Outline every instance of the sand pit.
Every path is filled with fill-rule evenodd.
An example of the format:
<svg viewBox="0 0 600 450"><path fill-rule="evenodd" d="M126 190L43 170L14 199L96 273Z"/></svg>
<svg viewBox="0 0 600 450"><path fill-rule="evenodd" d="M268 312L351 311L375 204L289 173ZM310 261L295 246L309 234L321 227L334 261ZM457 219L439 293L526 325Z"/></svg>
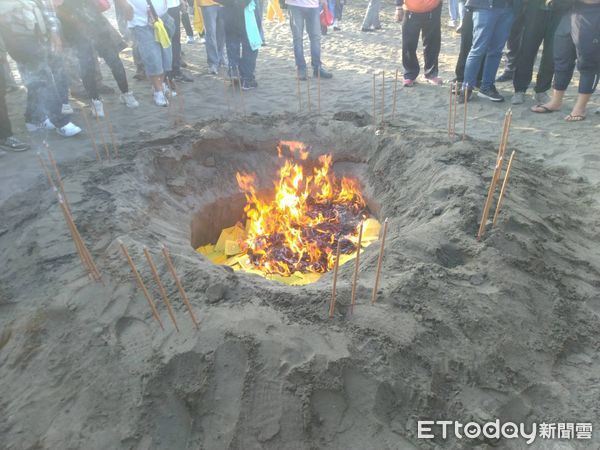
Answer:
<svg viewBox="0 0 600 450"><path fill-rule="evenodd" d="M397 122L376 133L367 114L341 113L316 121L294 115L262 116L206 122L180 130L170 138L121 145L122 159L100 164L91 160L61 165L65 186L79 228L104 277L105 286L86 279L54 198L41 175L35 187L11 197L1 208L0 341L0 429L4 448L217 449L359 449L461 448L485 442L425 441L415 438L418 418L486 421L495 419L530 422L599 421L599 415L600 256L590 250L597 241L599 216L588 205L593 191L587 183L558 170L546 169L519 152L498 225L489 229L481 243L474 239L497 150L497 142L478 141L452 142L445 132ZM327 319L331 272L309 286L289 286L213 264L194 251L193 218L216 202L236 208L238 170L254 171L260 180L271 181L277 166L276 145L280 139L299 140L311 145L314 153L333 153L335 171L356 173L378 217L390 220L378 303L369 304L379 249L376 242L362 254L357 304L353 317L348 315L353 264L340 267L335 318ZM164 332L156 324L120 252L118 239L124 240L154 298L166 328ZM160 243L167 244L201 325L196 332L160 254ZM144 245L151 251L174 307L181 333L172 326L143 256ZM214 216L215 231L233 214L224 208ZM566 448L598 448L597 432L592 442L570 442ZM498 448L523 448L523 441L501 441Z"/></svg>

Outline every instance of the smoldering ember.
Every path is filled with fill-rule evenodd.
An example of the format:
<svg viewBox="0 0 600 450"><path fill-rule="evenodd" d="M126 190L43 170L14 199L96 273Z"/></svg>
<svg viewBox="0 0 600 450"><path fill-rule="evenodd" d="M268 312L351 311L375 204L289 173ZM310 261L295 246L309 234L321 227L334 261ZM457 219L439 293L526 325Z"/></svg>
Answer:
<svg viewBox="0 0 600 450"><path fill-rule="evenodd" d="M446 7L438 5L443 15L407 11L400 24L387 2L381 14L383 28L362 23L367 6L373 15L378 1L346 3L342 21L326 27L320 44L327 71L295 70L290 24L265 22L255 81L237 73L207 61L213 15L221 6L197 2L195 27L205 17L207 43L182 37L184 70L164 86L128 47L120 52L129 86L118 85L100 47L98 98L92 98L93 78L77 60L93 54L63 41L69 85L67 116L84 130L68 140L45 121L29 134L23 116L36 86L22 61L5 63L17 86L5 95L13 134L32 148L27 151L0 153L0 436L0 449L233 450L600 449L600 224L597 96L585 97L586 69L565 92L563 113L553 112L537 87L514 97L526 103L490 102L495 93L484 83L469 96L469 69L453 83L462 40L478 41L476 11L468 9L459 33L449 26ZM411 83L407 45L416 30L442 20L440 59ZM524 26L554 13L552 3L529 3ZM149 37L162 51L172 22L165 16ZM580 97L589 100L585 120L563 120ZM495 85L508 101L514 85L498 81ZM268 16L277 21L279 3L267 1ZM524 31L521 50L538 41ZM565 15L597 6L575 4ZM223 4L224 15L242 4ZM250 2L243 23L254 18ZM0 38L7 24L0 13ZM140 106L131 109L133 91Z"/></svg>

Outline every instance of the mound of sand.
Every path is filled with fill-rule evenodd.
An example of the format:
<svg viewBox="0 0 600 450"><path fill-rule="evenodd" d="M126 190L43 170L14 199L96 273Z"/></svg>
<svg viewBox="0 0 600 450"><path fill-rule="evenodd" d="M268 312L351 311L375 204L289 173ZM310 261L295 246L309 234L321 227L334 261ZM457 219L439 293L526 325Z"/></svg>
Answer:
<svg viewBox="0 0 600 450"><path fill-rule="evenodd" d="M590 250L597 241L599 217L589 206L591 186L558 170L548 170L518 153L499 223L479 243L474 238L496 154L496 144L477 140L454 142L440 131L397 122L376 133L367 114L340 113L329 119L311 120L293 115L263 116L202 123L164 139L123 145L123 158L109 163L79 161L61 165L67 192L77 224L105 278L105 285L93 284L84 276L54 197L41 177L36 185L0 205L0 248L0 434L4 448L216 449L429 448L434 443L416 440L416 419L544 421L599 421L600 256ZM378 218L390 218L380 297L374 306L369 303L379 244L368 247L362 258L358 305L352 318L347 310L353 264L341 267L336 318L326 319L332 274L307 287L291 287L214 265L195 252L190 243L190 225L195 213L211 203L237 195L236 170L255 171L263 184L272 180L277 166L275 144L279 139L300 140L312 146L314 154L333 153L336 171L357 174ZM159 304L166 331L159 330L120 253L117 239L124 240L156 299L160 299L142 254L144 244L154 254L176 312L181 331L177 333ZM159 255L160 243L167 243L201 324L196 332ZM523 443L508 441L501 448L518 448ZM597 448L597 437L580 448ZM438 441L444 448L466 444Z"/></svg>

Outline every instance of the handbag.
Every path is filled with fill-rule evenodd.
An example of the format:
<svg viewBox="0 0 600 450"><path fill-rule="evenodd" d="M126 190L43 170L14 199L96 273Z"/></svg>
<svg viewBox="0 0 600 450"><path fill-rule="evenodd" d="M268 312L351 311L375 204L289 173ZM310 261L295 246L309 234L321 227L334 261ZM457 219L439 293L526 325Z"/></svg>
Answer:
<svg viewBox="0 0 600 450"><path fill-rule="evenodd" d="M326 4L325 4L322 9L320 13L320 23L322 27L326 27L332 25L334 20L333 15Z"/></svg>
<svg viewBox="0 0 600 450"><path fill-rule="evenodd" d="M111 7L111 5L109 0L95 0L96 2L97 9L101 12L104 12L110 9Z"/></svg>

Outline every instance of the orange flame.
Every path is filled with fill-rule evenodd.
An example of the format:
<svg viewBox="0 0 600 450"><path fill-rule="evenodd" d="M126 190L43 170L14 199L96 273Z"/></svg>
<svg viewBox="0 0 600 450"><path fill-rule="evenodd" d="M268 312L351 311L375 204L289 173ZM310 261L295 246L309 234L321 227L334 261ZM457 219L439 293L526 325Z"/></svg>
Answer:
<svg viewBox="0 0 600 450"><path fill-rule="evenodd" d="M356 249L356 237L359 223L367 216L366 205L356 181L345 177L338 180L331 171L332 155L321 155L317 161L308 161L309 153L305 145L299 142L281 141L278 147L279 157L284 158L283 146L288 148L292 157L301 159L299 163L286 158L274 184L274 197L268 199L260 198L257 192L255 174L236 173L237 184L245 194L247 201L245 208L247 237L244 243L252 264L265 273L288 276L296 272L326 272L334 266L336 243L341 240L342 253L353 253Z"/></svg>

